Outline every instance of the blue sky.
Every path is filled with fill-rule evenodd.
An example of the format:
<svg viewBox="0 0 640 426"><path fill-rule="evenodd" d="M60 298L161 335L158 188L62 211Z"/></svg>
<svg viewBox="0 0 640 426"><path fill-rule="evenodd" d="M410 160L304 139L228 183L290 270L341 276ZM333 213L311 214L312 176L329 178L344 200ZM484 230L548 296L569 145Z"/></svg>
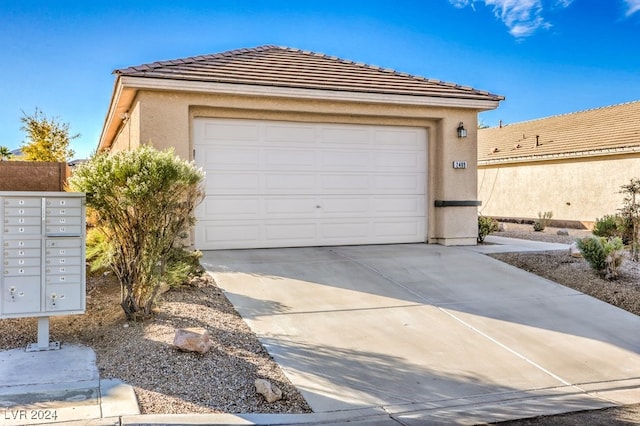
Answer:
<svg viewBox="0 0 640 426"><path fill-rule="evenodd" d="M404 0L373 2L369 0L209 1L170 0L14 1L0 0L0 145L18 149L24 139L20 121L23 111L32 115L36 107L70 125L71 132L82 134L72 145L77 158L89 156L96 148L114 83L113 69L145 63L270 44L304 49L469 86L507 96L497 110L481 114L480 119L484 124L510 123L632 101L640 99L640 0Z"/></svg>

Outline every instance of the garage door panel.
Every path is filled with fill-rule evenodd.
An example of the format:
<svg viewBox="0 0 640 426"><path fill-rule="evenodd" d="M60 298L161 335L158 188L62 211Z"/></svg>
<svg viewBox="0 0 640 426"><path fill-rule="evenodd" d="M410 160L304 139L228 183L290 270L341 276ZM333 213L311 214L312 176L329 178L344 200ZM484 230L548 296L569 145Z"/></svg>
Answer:
<svg viewBox="0 0 640 426"><path fill-rule="evenodd" d="M376 216L383 217L387 216L400 217L419 217L421 220L425 214L425 198L422 196L418 197L412 196L403 197L395 196L377 196L372 198L372 209L375 213Z"/></svg>
<svg viewBox="0 0 640 426"><path fill-rule="evenodd" d="M375 222L374 227L374 235L377 237L385 237L398 238L402 236L409 238L421 232L424 232L424 228L423 221L416 218L408 218L404 220L385 220L381 219Z"/></svg>
<svg viewBox="0 0 640 426"><path fill-rule="evenodd" d="M255 241L261 241L260 235L261 225L257 223L251 223L245 222L241 223L233 222L214 222L204 220L201 227L202 232L196 232L196 247L205 247L213 249L227 247L232 248L255 247Z"/></svg>
<svg viewBox="0 0 640 426"><path fill-rule="evenodd" d="M322 146L329 146L334 145L342 148L352 146L361 146L371 144L371 133L369 129L365 128L354 128L351 126L346 126L335 125L331 126L322 126L319 135Z"/></svg>
<svg viewBox="0 0 640 426"><path fill-rule="evenodd" d="M317 179L316 175L308 173L298 173L292 172L290 173L269 173L264 175L264 185L263 190L268 191L275 195L280 194L292 193L301 194L314 194L316 191L317 183Z"/></svg>
<svg viewBox="0 0 640 426"><path fill-rule="evenodd" d="M426 215L426 129L412 128L316 123L297 123L224 119L194 119L196 163L205 169L207 195L202 207L197 208L196 247L207 249L307 246L335 244L361 244L421 242L425 241Z"/></svg>
<svg viewBox="0 0 640 426"><path fill-rule="evenodd" d="M368 192L371 185L371 176L364 174L330 174L326 173L318 176L319 186L318 190L322 193L339 194L343 194L347 193L354 194L360 194Z"/></svg>
<svg viewBox="0 0 640 426"><path fill-rule="evenodd" d="M311 125L292 123L288 123L285 125L267 123L264 124L265 132L265 142L289 142L307 144L316 140L316 130L315 126Z"/></svg>
<svg viewBox="0 0 640 426"><path fill-rule="evenodd" d="M263 178L259 172L248 173L248 172L243 173L227 171L218 171L218 173L207 173L205 186L207 194L230 194L251 193L255 194L259 192Z"/></svg>
<svg viewBox="0 0 640 426"><path fill-rule="evenodd" d="M317 241L317 224L314 222L303 222L295 221L287 223L273 223L270 221L264 225L265 229L265 242L273 244L289 244L298 245L305 241Z"/></svg>
<svg viewBox="0 0 640 426"><path fill-rule="evenodd" d="M377 193L410 194L420 195L425 193L425 186L424 175L420 174L380 174L373 177L373 191Z"/></svg>
<svg viewBox="0 0 640 426"><path fill-rule="evenodd" d="M291 170L314 170L316 166L317 157L314 151L305 150L283 149L265 149L263 155L264 160L261 169L265 171L276 171L284 169Z"/></svg>
<svg viewBox="0 0 640 426"><path fill-rule="evenodd" d="M264 213L270 218L286 218L288 217L299 218L303 217L308 218L314 218L317 214L317 204L318 202L316 197L303 197L297 196L295 197L269 197L264 199L265 208Z"/></svg>
<svg viewBox="0 0 640 426"><path fill-rule="evenodd" d="M374 130L373 135L373 143L382 149L386 149L394 151L411 150L420 151L424 151L424 139L421 134L421 132L417 132L413 129L382 128Z"/></svg>
<svg viewBox="0 0 640 426"><path fill-rule="evenodd" d="M220 141L254 141L259 138L260 132L260 127L259 123L253 123L249 121L219 120L215 122L216 123L204 121L202 126L203 130L202 134L204 139Z"/></svg>
<svg viewBox="0 0 640 426"><path fill-rule="evenodd" d="M371 153L358 151L336 150L324 150L319 153L320 160L318 166L320 171L332 170L339 171L354 171L373 172L373 163Z"/></svg>
<svg viewBox="0 0 640 426"><path fill-rule="evenodd" d="M333 222L329 221L321 225L320 234L322 240L329 240L331 244L366 244L368 238L370 234L371 223L367 221L347 221Z"/></svg>
<svg viewBox="0 0 640 426"><path fill-rule="evenodd" d="M207 196L197 208L196 213L198 217L206 217L214 220L225 219L236 219L240 218L251 219L258 219L262 216L261 200L257 197L245 197L231 196L227 197L221 196Z"/></svg>
<svg viewBox="0 0 640 426"><path fill-rule="evenodd" d="M371 205L370 197L354 197L351 196L347 197L321 197L318 202L321 209L321 213L328 218L333 217L366 217L370 211Z"/></svg>
<svg viewBox="0 0 640 426"><path fill-rule="evenodd" d="M203 158L202 167L206 170L214 169L218 170L225 169L236 170L239 168L250 170L252 169L257 170L260 165L259 153L252 149L247 148L229 147L221 147L219 148L209 148L203 149L203 152L199 153Z"/></svg>
<svg viewBox="0 0 640 426"><path fill-rule="evenodd" d="M426 168L424 154L411 151L400 153L378 152L376 153L374 161L374 170L381 171L394 171L405 172L409 171L420 172L424 172Z"/></svg>

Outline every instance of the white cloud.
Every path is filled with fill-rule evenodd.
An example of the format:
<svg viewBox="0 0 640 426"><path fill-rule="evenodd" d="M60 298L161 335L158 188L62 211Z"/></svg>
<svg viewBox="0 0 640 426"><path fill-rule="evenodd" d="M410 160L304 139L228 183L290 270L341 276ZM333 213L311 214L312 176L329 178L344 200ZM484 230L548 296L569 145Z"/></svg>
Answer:
<svg viewBox="0 0 640 426"><path fill-rule="evenodd" d="M476 2L484 3L487 6L492 8L494 15L504 23L508 29L510 34L517 38L522 38L531 35L537 30L550 28L551 24L547 22L543 16L543 5L542 0L448 0L452 5L458 8L463 8L467 6L473 7ZM551 5L557 8L566 8L575 0L555 0ZM640 4L640 0L626 0L624 1Z"/></svg>
<svg viewBox="0 0 640 426"><path fill-rule="evenodd" d="M625 5L626 4L627 8L626 15L627 17L639 11L640 11L640 0L624 0Z"/></svg>

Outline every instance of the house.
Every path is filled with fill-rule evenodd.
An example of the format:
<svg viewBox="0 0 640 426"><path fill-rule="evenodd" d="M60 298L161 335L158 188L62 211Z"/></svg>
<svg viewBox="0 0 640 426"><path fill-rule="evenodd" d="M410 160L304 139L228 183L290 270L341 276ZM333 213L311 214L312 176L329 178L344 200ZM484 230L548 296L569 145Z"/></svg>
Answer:
<svg viewBox="0 0 640 426"><path fill-rule="evenodd" d="M479 90L293 48L265 46L116 69L115 85L97 151L130 149L148 143L161 150L172 146L180 157L194 161L206 171L206 198L196 211L198 221L194 233L196 248L211 249L425 242L452 245L476 244L477 216L476 124L478 111L495 109L504 97Z"/></svg>
<svg viewBox="0 0 640 426"><path fill-rule="evenodd" d="M640 101L622 104L479 130L478 135L478 198L482 201L481 214L494 217L525 219L537 218L538 212L552 211L554 219L589 226L598 218L614 213L622 206L623 196L620 192L621 185L628 184L631 178L640 178Z"/></svg>

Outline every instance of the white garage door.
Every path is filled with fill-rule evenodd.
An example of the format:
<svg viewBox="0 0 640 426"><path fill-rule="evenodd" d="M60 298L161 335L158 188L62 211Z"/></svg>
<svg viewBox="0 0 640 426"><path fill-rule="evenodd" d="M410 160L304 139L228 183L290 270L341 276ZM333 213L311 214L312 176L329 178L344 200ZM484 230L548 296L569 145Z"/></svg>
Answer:
<svg viewBox="0 0 640 426"><path fill-rule="evenodd" d="M375 126L200 118L194 120L194 146L196 163L206 171L206 198L197 210L196 247L200 249L215 249L424 242L426 222L426 128Z"/></svg>

